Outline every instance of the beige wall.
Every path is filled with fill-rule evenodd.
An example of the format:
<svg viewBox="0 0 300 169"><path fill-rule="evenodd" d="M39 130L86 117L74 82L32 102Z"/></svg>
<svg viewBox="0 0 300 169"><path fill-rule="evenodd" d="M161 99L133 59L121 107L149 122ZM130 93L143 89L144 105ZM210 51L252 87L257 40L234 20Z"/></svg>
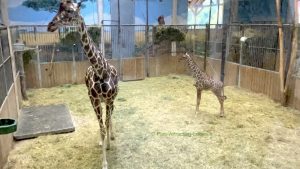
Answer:
<svg viewBox="0 0 300 169"><path fill-rule="evenodd" d="M241 87L252 91L265 94L277 102L280 97L279 82L279 76L277 72L246 66L241 66L235 63L226 62L225 67L225 85L233 86L237 86L239 81ZM45 63L41 64L42 83L42 87L51 87L73 82L80 83L84 83L84 78L86 70L89 65L89 61L84 61L82 62L76 62L74 71L72 67L73 62L64 62L54 63L52 73L49 72L51 64L49 63ZM190 74L184 61L180 61L180 56L176 56L164 55L166 56L154 57L149 57L149 76L151 77L168 75L169 74ZM137 58L128 58L123 60L121 64L122 69L121 73L124 81L131 80L139 80L145 78L145 57L139 57ZM300 110L300 78L294 78L292 86L293 90L289 104L294 107ZM209 57L207 65L207 73L216 79L220 79L221 61L217 59L210 59ZM36 64L31 64L28 68L26 73L27 75L27 83L29 88L39 88L39 82L37 81ZM200 67L203 68L203 59L199 57L194 59ZM110 60L110 62L118 68L119 64L119 60ZM76 79L72 81L72 73L76 72ZM241 79L239 80L239 68L241 73Z"/></svg>

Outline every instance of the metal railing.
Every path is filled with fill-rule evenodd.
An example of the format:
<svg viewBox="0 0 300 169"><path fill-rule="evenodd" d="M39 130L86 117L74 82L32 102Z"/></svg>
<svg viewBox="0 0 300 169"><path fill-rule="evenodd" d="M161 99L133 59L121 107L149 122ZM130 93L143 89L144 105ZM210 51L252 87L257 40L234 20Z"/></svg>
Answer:
<svg viewBox="0 0 300 169"><path fill-rule="evenodd" d="M12 67L9 44L8 35L8 31L6 27L0 27L0 106L1 106L9 90L13 83L13 76Z"/></svg>
<svg viewBox="0 0 300 169"><path fill-rule="evenodd" d="M245 65L276 71L278 70L278 27L274 24L242 24L220 25L167 25L164 27L173 27L178 29L185 33L185 41L177 43L177 51L188 50L201 57L205 56L220 59L222 55L222 50L226 55L226 61L238 63ZM93 39L98 39L96 43L99 47L104 48L104 53L107 58L121 58L143 56L148 52L150 57L154 56L158 57L165 54L171 53L171 45L167 43L155 44L154 43L156 26L148 25L149 31L147 36L146 25L121 25L120 50L118 46L118 25L103 25L102 27L98 26L89 26L88 28L100 31L100 34L95 33ZM76 35L76 27L68 27L60 28L58 32L50 33L46 31L46 26L39 25L37 26L15 26L16 34L30 46L34 46L39 45L39 48L42 49L40 54L41 62L60 61L71 61L74 53L77 61L86 59L82 51L80 44L79 39L76 40L73 46L66 38L72 34ZM284 25L285 43L286 54L288 55L291 50L291 34L293 25ZM247 37L245 44L241 50L240 37ZM224 36L227 36L227 40L223 42ZM146 37L150 40L146 43ZM118 55L120 51L121 56Z"/></svg>

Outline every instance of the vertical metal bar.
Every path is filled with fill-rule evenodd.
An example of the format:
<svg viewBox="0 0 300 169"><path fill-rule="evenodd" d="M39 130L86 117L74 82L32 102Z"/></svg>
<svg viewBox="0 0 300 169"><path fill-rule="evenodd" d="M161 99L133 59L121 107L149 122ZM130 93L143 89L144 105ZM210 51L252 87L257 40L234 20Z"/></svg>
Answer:
<svg viewBox="0 0 300 169"><path fill-rule="evenodd" d="M205 40L205 52L203 65L205 73L206 72L207 58L209 55L210 46L209 48L210 44L209 46L210 34L210 25L208 24L206 24L206 28L205 35L206 33Z"/></svg>
<svg viewBox="0 0 300 169"><path fill-rule="evenodd" d="M146 0L146 30L145 34L146 44L146 62L145 60L146 64L146 76L149 77L149 46L150 48L149 41L149 19L148 21L149 17L148 19L149 15L148 17L149 12L148 9L149 7L148 0Z"/></svg>
<svg viewBox="0 0 300 169"><path fill-rule="evenodd" d="M212 0L210 0L210 4L209 15L209 21L208 23L210 26L211 22L211 13L212 9L211 11L212 5Z"/></svg>
<svg viewBox="0 0 300 169"><path fill-rule="evenodd" d="M240 54L239 61L238 76L238 87L240 87L241 79L241 67L243 64L243 51L244 53L243 49L244 45L242 45L246 42L243 42L240 38ZM243 27L241 25L240 28L241 37L245 36L244 35Z"/></svg>
<svg viewBox="0 0 300 169"><path fill-rule="evenodd" d="M225 63L226 53L226 49L227 35L228 25L224 25L223 27L223 31L222 46L222 54L221 69L221 80L224 84L225 70Z"/></svg>
<svg viewBox="0 0 300 169"><path fill-rule="evenodd" d="M194 41L192 41L193 45L192 43L193 47L193 53L195 56L196 52L196 25L194 25L193 34L194 34L193 38L194 37L192 40Z"/></svg>

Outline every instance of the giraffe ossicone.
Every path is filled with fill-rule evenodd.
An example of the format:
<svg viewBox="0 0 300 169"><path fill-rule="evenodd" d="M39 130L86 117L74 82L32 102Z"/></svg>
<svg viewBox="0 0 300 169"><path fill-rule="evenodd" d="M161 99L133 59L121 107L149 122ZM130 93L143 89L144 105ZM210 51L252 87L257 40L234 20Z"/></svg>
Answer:
<svg viewBox="0 0 300 169"><path fill-rule="evenodd" d="M92 105L96 114L99 123L100 129L100 141L102 144L103 159L102 164L102 169L107 169L108 165L106 157L106 149L110 149L110 140L115 138L112 129L112 121L111 117L113 112L114 106L114 101L118 93L118 78L117 71L113 65L109 64L101 52L94 43L89 35L83 18L80 14L80 9L82 1L78 3L74 3L70 0L62 0L60 4L59 9L56 14L52 20L48 25L48 31L53 32L57 30L61 26L66 26L73 25L77 26L80 34L81 43L85 54L91 64L87 71L85 78L86 85L88 90L88 94ZM105 121L102 117L102 111L101 102L103 102L106 108L106 116Z"/></svg>

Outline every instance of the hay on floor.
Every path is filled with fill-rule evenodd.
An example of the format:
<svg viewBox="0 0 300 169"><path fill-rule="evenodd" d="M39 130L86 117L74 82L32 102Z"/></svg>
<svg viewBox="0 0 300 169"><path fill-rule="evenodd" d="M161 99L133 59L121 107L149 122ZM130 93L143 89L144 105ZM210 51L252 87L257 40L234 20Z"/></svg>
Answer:
<svg viewBox="0 0 300 169"><path fill-rule="evenodd" d="M116 134L116 140L111 143L111 149L108 153L109 167L115 169L134 168L138 169L161 168L167 169L182 168L294 168L300 167L300 118L299 111L281 106L263 95L254 93L233 87L225 87L225 94L228 98L225 103L225 118L219 118L219 104L215 96L210 92L203 92L200 108L201 113L196 117L194 116L196 96L192 78L187 76L171 75L164 77L149 78L142 81L120 82L120 92L116 101L116 106L113 116L113 127ZM30 98L24 105L31 106L36 105L62 103L67 104L72 114L77 130L71 134L42 136L36 139L19 142L10 154L6 168L12 169L39 168L51 169L56 168L70 168L75 169L90 168L101 168L102 158L101 150L98 145L99 135L99 127L88 97L85 85L66 85L47 89L30 90L28 94Z"/></svg>

